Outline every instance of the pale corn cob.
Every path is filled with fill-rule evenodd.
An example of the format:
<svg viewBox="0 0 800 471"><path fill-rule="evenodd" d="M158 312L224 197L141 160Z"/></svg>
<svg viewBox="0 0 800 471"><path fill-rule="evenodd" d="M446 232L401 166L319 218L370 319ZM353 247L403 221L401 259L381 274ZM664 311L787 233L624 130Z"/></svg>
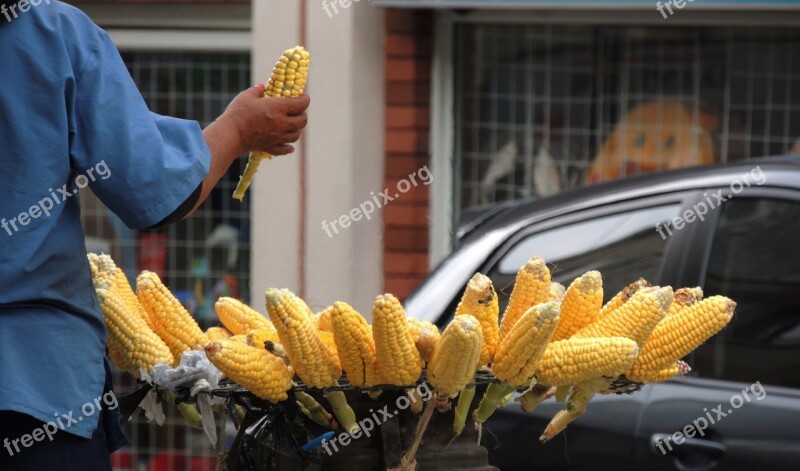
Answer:
<svg viewBox="0 0 800 471"><path fill-rule="evenodd" d="M561 312L556 330L552 338L554 341L566 339L570 337L581 328L595 321L602 305L603 294L602 279L600 273L596 271L589 271L574 280L567 289L561 304Z"/></svg>
<svg viewBox="0 0 800 471"><path fill-rule="evenodd" d="M408 327L414 342L422 358L426 363L431 361L432 357L441 338L441 335L436 325L428 321L424 321L414 318L408 318Z"/></svg>
<svg viewBox="0 0 800 471"><path fill-rule="evenodd" d="M499 341L499 326L498 322L499 310L497 295L490 279L482 274L476 273L469 281L457 307L455 315L471 315L480 321L483 337L480 360L480 365L490 364L495 354Z"/></svg>
<svg viewBox="0 0 800 471"><path fill-rule="evenodd" d="M513 289L506 308L502 317L502 321L499 328L499 335L500 341L505 338L522 315L534 305L548 301L551 295L551 279L550 272L545 262L541 257L535 256L530 259L517 273Z"/></svg>
<svg viewBox="0 0 800 471"><path fill-rule="evenodd" d="M566 292L566 288L560 283L556 282L551 282L549 296L548 301L562 302Z"/></svg>

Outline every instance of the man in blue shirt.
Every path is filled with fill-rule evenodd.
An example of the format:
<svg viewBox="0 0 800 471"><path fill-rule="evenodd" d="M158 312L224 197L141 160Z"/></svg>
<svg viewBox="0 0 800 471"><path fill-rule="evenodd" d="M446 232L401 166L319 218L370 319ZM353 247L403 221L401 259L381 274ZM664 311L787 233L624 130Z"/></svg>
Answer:
<svg viewBox="0 0 800 471"><path fill-rule="evenodd" d="M79 211L78 189L87 186L132 229L155 227L183 218L200 205L236 157L249 150L261 150L277 155L289 153L305 125L309 97L279 99L261 98L264 88L254 87L239 94L223 114L203 131L196 122L150 114L110 38L77 9L55 0L0 0L0 245L0 470L111 470L109 456L124 440L113 418L117 403L111 391L105 359L105 327L91 281Z"/></svg>

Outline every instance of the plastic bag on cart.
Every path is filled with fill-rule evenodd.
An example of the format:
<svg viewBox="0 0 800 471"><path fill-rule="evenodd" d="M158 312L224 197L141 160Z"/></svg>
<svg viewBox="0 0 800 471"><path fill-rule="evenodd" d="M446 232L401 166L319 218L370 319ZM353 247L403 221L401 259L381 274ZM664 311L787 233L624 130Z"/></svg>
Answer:
<svg viewBox="0 0 800 471"><path fill-rule="evenodd" d="M307 432L297 430L289 419L285 409L281 406L270 406L264 415L257 416L251 411L240 429L232 448L227 457L223 469L227 471L266 471L289 470L316 471L321 470L321 452L318 450L308 453L301 450L301 445L295 435L298 431L303 436L299 438L305 441Z"/></svg>

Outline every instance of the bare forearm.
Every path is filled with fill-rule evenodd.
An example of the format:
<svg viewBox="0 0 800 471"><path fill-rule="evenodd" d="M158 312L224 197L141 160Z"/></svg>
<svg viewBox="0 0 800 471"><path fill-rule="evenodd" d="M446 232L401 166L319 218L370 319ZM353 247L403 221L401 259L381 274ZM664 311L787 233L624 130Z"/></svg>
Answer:
<svg viewBox="0 0 800 471"><path fill-rule="evenodd" d="M204 129L203 134L211 155L209 172L202 184L201 194L193 211L197 209L205 200L219 181L227 172L232 164L244 151L240 143L240 138L235 125L223 115Z"/></svg>

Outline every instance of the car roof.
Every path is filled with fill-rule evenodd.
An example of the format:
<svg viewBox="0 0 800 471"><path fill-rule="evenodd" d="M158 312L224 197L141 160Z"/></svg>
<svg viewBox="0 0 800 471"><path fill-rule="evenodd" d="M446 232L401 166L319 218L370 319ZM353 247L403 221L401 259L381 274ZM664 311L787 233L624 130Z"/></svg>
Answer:
<svg viewBox="0 0 800 471"><path fill-rule="evenodd" d="M473 217L469 224L462 226L459 231L459 239L475 237L492 227L514 226L548 218L553 215L561 215L604 204L636 199L654 195L698 189L728 186L745 174L758 169L765 174L765 186L800 189L800 156L781 156L745 160L736 162L678 169L653 173L569 190L547 198L527 198L505 203L488 209L483 215Z"/></svg>

